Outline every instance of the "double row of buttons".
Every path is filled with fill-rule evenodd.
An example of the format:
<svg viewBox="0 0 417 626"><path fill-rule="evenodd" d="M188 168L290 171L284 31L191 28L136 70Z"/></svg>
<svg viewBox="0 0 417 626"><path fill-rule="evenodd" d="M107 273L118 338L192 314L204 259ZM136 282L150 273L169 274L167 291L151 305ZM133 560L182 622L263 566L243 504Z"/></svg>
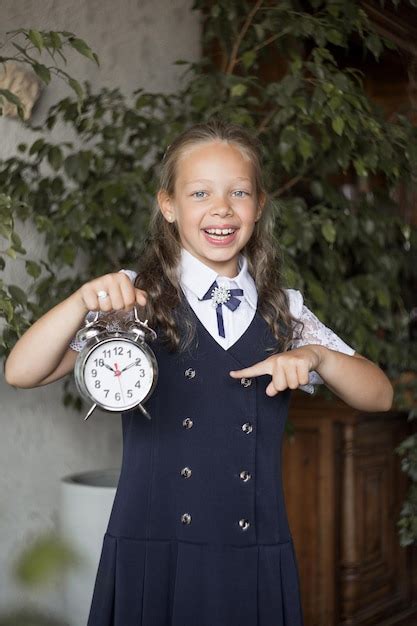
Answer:
<svg viewBox="0 0 417 626"><path fill-rule="evenodd" d="M181 522L186 525L190 525L192 521L192 517L190 513L186 512L181 515ZM192 471L190 467L186 466L181 469L180 473L183 478L190 478L192 475ZM242 470L239 475L240 479L246 482L251 479L251 475L249 471L245 470ZM239 519L239 526L243 531L248 529L251 523L246 519ZM252 426L248 421L242 425L242 430L246 433L252 432ZM183 421L183 426L186 428L191 428L193 425L193 421L189 418L185 418Z"/></svg>
<svg viewBox="0 0 417 626"><path fill-rule="evenodd" d="M183 524L188 525L192 523L192 517L190 513L187 512L182 514L180 519ZM190 380L194 378L197 372L192 368L187 368L184 372L185 377ZM185 478L190 478L192 474L192 469L187 466L181 469L181 476ZM243 433L250 434L253 429L251 422L246 422L241 426ZM242 530L246 530L250 527L250 523L247 519L243 518L238 521L239 526ZM241 479L245 482L251 479L251 475L249 471L245 470L242 470L239 475ZM193 427L193 420L188 417L181 422L184 428L189 429ZM240 382L243 387L249 387L253 381L249 378L241 377Z"/></svg>

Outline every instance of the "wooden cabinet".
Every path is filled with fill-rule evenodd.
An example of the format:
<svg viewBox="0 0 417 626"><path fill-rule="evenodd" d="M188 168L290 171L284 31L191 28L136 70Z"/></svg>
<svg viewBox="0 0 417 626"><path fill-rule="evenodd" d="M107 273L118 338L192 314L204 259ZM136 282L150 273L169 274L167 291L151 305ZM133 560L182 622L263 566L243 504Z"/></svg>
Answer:
<svg viewBox="0 0 417 626"><path fill-rule="evenodd" d="M400 547L397 525L400 510L409 484L406 475L400 470L400 459L393 450L411 431L413 423L407 421L405 413L395 412L367 413L356 411L335 397L330 401L321 395L309 396L301 391L294 391L289 416L295 428L293 440L286 437L283 446L283 463L284 485L289 521L295 544L299 566L305 619L305 626L402 625L417 625L417 549Z"/></svg>

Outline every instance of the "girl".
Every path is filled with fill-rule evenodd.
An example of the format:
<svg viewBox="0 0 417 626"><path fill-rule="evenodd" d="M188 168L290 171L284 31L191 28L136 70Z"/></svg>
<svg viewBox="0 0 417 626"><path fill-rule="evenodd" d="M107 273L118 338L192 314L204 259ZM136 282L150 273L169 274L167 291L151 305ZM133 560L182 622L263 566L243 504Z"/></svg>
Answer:
<svg viewBox="0 0 417 626"><path fill-rule="evenodd" d="M303 303L301 291L281 287L281 262L273 236L273 221L262 177L260 144L242 127L214 120L188 128L168 147L161 166L160 185L151 220L150 232L136 272L123 270L92 279L37 321L19 340L6 361L6 380L14 386L31 387L47 384L71 372L80 346L73 338L88 312L132 312L134 304L159 335L152 345L160 367L157 387L145 406L154 419L146 420L138 409L122 413L124 450L120 479L101 554L87 626L301 626L303 622L297 567L292 537L287 520L281 480L281 445L292 389L314 392L314 384L324 383L350 406L367 411L389 411L393 396L392 385L378 366L354 351L315 317Z"/></svg>

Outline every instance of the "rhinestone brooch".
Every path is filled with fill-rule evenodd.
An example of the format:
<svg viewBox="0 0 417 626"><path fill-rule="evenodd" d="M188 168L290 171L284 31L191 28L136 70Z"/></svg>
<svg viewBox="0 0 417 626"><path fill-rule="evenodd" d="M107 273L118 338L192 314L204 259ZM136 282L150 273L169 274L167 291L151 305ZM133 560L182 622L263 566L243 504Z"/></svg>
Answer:
<svg viewBox="0 0 417 626"><path fill-rule="evenodd" d="M231 297L230 290L223 286L218 286L213 289L211 293L212 297L212 306L215 307L219 304L223 304L227 302Z"/></svg>

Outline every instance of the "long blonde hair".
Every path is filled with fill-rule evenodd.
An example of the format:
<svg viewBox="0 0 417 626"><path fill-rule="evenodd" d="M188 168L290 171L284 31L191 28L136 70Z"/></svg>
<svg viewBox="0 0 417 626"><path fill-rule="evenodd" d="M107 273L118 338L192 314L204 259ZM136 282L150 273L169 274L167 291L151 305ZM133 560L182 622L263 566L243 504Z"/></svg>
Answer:
<svg viewBox="0 0 417 626"><path fill-rule="evenodd" d="M265 320L278 343L273 353L290 349L298 322L290 313L287 293L282 287L282 255L279 244L274 235L274 208L268 196L262 177L262 146L258 139L242 126L213 118L207 122L195 124L177 136L167 148L160 167L159 180L159 190L165 191L170 197L174 196L178 162L184 151L197 144L217 140L233 144L251 160L254 169L256 198L265 193L266 200L260 219L256 222L251 238L240 252L247 257L248 269L256 284L258 295L258 311ZM145 240L138 264L138 275L135 281L135 286L146 291L148 295L147 306L140 308L140 312L153 328L157 327L169 349L183 351L189 347L196 335L195 322L186 307L180 307L185 297L180 286L177 270L181 255L181 242L176 222L169 223L163 215L156 198L151 214L148 235Z"/></svg>

